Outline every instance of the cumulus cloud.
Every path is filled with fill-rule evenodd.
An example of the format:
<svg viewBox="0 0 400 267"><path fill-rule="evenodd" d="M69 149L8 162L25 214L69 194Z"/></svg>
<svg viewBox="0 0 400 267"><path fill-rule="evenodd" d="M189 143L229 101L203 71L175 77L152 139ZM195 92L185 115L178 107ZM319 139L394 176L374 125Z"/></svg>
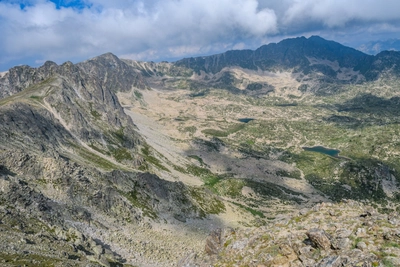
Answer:
<svg viewBox="0 0 400 267"><path fill-rule="evenodd" d="M351 22L365 23L388 22L398 23L400 19L400 15L398 11L400 8L400 2L396 0L387 0L383 2L374 0L303 0L293 0L289 5L282 19L283 24L291 25L295 23L308 22L319 23L329 27L342 27Z"/></svg>
<svg viewBox="0 0 400 267"><path fill-rule="evenodd" d="M372 0L217 0L54 0L1 0L0 5L0 33L2 37L0 44L0 71L10 66L11 62L32 63L48 59L60 62L68 60L82 60L108 51L127 57L145 60L155 60L177 58L194 55L213 53L235 48L254 48L265 42L281 39L288 36L318 34L335 39L365 35L382 34L382 30L393 33L400 27L400 1L386 0L384 4L380 1Z"/></svg>
<svg viewBox="0 0 400 267"><path fill-rule="evenodd" d="M86 7L81 9L59 6L49 1L39 0L31 2L23 8L15 1L0 2L0 32L4 38L0 44L1 54L6 54L10 57L22 57L34 54L40 57L47 57L54 60L63 59L69 56L77 57L90 56L109 51L119 54L139 54L147 51L157 58L175 56L182 56L189 52L199 53L210 49L210 45L217 45L222 46L226 43L232 43L249 38L255 38L277 32L277 19L273 10L265 8L259 9L257 0L222 0L218 1L206 0L154 1L110 1L100 0L86 1ZM160 51L156 56L154 51ZM166 55L160 53L171 53Z"/></svg>

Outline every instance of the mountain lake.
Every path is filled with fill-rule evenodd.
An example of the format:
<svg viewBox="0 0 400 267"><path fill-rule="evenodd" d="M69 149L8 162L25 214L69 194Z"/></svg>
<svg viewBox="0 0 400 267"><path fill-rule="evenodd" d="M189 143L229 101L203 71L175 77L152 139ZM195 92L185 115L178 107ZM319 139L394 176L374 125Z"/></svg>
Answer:
<svg viewBox="0 0 400 267"><path fill-rule="evenodd" d="M312 147L301 147L306 151L308 151L315 152L323 154L334 157L339 157L340 150L333 149L322 147L324 146L316 146Z"/></svg>
<svg viewBox="0 0 400 267"><path fill-rule="evenodd" d="M241 118L237 120L240 122L247 123L255 119L251 118Z"/></svg>

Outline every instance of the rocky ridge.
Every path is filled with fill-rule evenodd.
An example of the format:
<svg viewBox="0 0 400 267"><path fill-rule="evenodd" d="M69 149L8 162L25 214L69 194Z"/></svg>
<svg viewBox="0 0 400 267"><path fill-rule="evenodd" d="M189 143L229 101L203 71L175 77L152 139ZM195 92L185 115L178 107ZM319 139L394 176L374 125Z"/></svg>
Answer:
<svg viewBox="0 0 400 267"><path fill-rule="evenodd" d="M77 64L47 62L40 68L16 67L0 75L0 216L1 264L8 266L22 265L35 266L171 266L180 260L180 266L232 265L245 266L385 266L396 265L398 235L396 231L399 191L397 108L398 97L397 84L399 53L385 52L373 57L318 37L291 39L262 47L255 51L231 51L220 55L160 63L122 60L109 53ZM341 149L345 157L318 156L302 150L302 146L326 143ZM340 201L346 198L365 200L391 214L384 214L360 202L344 201L340 204L324 203L308 209L317 202ZM205 241L206 234L216 228L240 224L243 228L216 231ZM158 135L153 132L159 129L169 130ZM256 225L261 228L247 228Z"/></svg>
<svg viewBox="0 0 400 267"><path fill-rule="evenodd" d="M379 79L381 75L387 71L396 75L400 73L398 67L399 59L399 53L394 51L384 51L375 56L368 55L356 50L332 41L328 41L318 36L313 36L309 38L301 37L282 40L281 42L265 45L255 50L234 50L216 55L192 58L187 58L177 61L174 65L191 69L202 78L200 83L225 88L235 92L250 93L262 89L273 89L269 84L249 81L243 85L243 80L231 69L242 69L267 73L278 73L284 71L291 73L299 83L298 89L304 92L310 92L314 94L331 94L340 90L344 85L353 84L358 84ZM244 86L247 91L238 91L237 89Z"/></svg>
<svg viewBox="0 0 400 267"><path fill-rule="evenodd" d="M138 133L137 128L130 117L126 115L117 97L117 92L134 94L134 90L146 90L147 86L139 70L134 69L110 53L75 65L69 62L59 65L48 61L41 68L15 67L1 77L0 82L2 97L0 101L0 160L1 240L5 240L2 250L3 265L10 266L25 264L32 266L85 266L89 264L94 266L127 265L134 263L139 265L158 266L176 262L187 243L184 233L190 229L178 227L181 244L170 248L158 244L176 233L175 224L182 224L188 220L200 220L208 215L210 203L216 203L216 211L223 208L223 204L214 196L206 192L194 194L195 190L179 182L167 182L152 174L138 170L158 161L152 155L152 150ZM161 229L157 239L157 230L152 230L153 225ZM140 239L132 242L132 232ZM170 230L164 229L163 224L171 224ZM147 253L151 247L157 253ZM9 239L13 236L19 236L18 240ZM116 236L108 235L111 230Z"/></svg>
<svg viewBox="0 0 400 267"><path fill-rule="evenodd" d="M381 213L370 205L350 200L344 200L339 204L327 203L320 203L310 209L303 209L291 216L282 214L282 216L260 228L238 229L220 229L210 234L206 241L205 250L205 255L198 255L190 254L180 262L178 266L251 266L257 267L278 266L297 267L306 266L399 266L400 252L399 244L400 238L400 233L398 228L400 224L400 218L397 212L387 214Z"/></svg>
<svg viewBox="0 0 400 267"><path fill-rule="evenodd" d="M1 107L3 116L1 116L2 138L7 139L9 147L24 147L26 143L32 146L28 150L42 153L47 150L65 153L72 148L71 144L79 146L75 154L85 154L91 153L113 162L123 161L133 166L140 166L141 159L138 154L138 146L143 142L135 131L135 126L130 118L126 115L117 99L116 92L132 90L132 88L144 88L145 84L140 75L130 69L127 65L111 54L106 54L97 58L75 65L69 62L59 66L52 62L46 62L42 67L35 69L27 66L15 67L0 79L0 86L2 94ZM29 142L23 142L28 138ZM34 127L30 128L31 123ZM19 128L16 132L15 128Z"/></svg>

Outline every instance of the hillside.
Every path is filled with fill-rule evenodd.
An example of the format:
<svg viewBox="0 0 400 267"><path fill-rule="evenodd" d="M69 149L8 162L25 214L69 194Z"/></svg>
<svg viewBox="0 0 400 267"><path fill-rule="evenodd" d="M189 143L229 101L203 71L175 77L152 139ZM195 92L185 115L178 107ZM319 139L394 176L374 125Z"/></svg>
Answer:
<svg viewBox="0 0 400 267"><path fill-rule="evenodd" d="M396 266L398 234L396 230L400 196L399 82L400 52L389 51L371 56L337 43L315 36L289 39L254 50L230 51L223 54L156 63L120 59L111 52L77 64L46 62L42 67L16 66L0 76L0 221L1 259L4 266L160 266L201 266L209 264L220 266L354 266L365 260L365 266ZM312 229L323 230L330 245L322 247L307 234ZM351 229L347 236L338 237L337 229ZM336 248L337 238L347 238L343 247ZM211 250L212 237L218 241ZM289 229L293 237L287 237Z"/></svg>

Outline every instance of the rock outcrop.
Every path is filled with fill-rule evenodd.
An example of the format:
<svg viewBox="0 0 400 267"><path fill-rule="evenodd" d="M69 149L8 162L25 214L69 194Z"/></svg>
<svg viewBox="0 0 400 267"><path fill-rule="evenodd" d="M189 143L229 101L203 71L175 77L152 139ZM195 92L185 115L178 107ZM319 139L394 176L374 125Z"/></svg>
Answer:
<svg viewBox="0 0 400 267"><path fill-rule="evenodd" d="M284 216L262 227L224 231L220 229L210 234L207 239L205 249L206 255L203 259L192 256L190 262L186 261L184 266L252 266L256 267L283 266L313 267L366 266L397 266L400 255L399 245L400 239L399 222L400 216L396 213L384 214L369 206L362 203L350 200L345 200L340 204L322 203L317 205L305 212L303 211L294 217ZM224 232L230 234L220 234Z"/></svg>

